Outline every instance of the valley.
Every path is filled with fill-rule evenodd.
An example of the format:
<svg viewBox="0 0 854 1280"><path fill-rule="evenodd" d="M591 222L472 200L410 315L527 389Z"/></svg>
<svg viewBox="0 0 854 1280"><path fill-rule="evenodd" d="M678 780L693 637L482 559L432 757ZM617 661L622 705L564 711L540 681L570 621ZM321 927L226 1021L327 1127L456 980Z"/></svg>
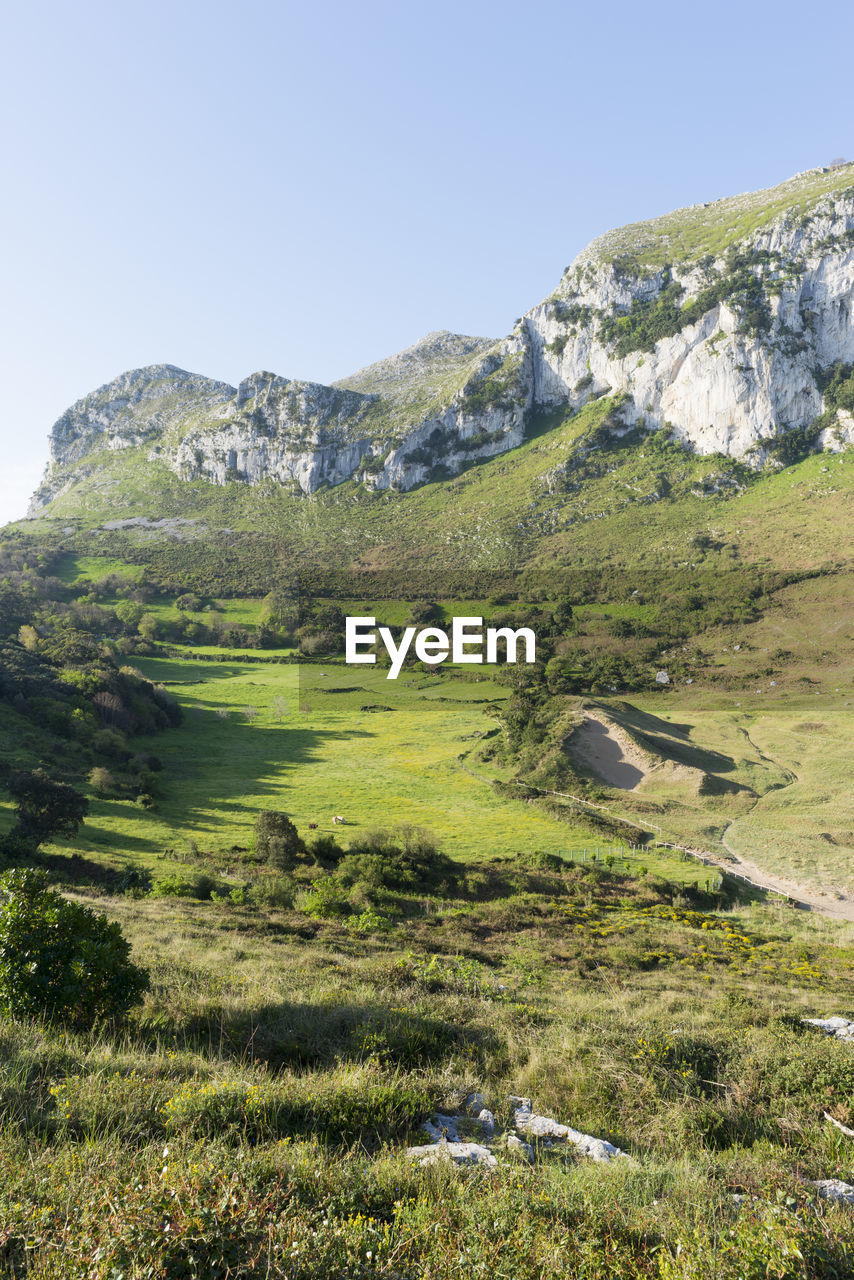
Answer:
<svg viewBox="0 0 854 1280"><path fill-rule="evenodd" d="M854 169L841 162L756 193L694 206L599 237L562 273L558 286L498 340L440 332L331 386L256 372L234 386L165 364L127 371L71 406L52 428L49 465L26 518L0 530L0 928L34 928L32 947L0 943L0 1274L33 1280L447 1280L460 1275L508 1280L840 1280L854 1271L854 1056L848 1033L854 965L854 557L849 524L854 502ZM396 648L407 628L452 633L456 617L537 635L536 662L436 665ZM129 954L144 972L133 998L88 1023L81 1012L105 953L114 978ZM61 950L58 924L71 905L99 914L114 952ZM348 616L389 628L370 666L344 661ZM61 1016L46 998L63 974Z"/></svg>

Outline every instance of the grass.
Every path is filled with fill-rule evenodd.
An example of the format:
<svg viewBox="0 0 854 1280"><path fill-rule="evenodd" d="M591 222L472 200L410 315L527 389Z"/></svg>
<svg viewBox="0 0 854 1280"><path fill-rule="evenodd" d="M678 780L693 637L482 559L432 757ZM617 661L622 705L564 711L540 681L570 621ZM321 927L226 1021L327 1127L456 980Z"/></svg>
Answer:
<svg viewBox="0 0 854 1280"><path fill-rule="evenodd" d="M200 571L215 584L214 595L237 577L245 584L231 595L264 594L297 566L317 563L317 547L324 547L324 563L368 569L533 567L657 567L695 561L730 566L741 563L791 568L815 566L840 557L839 533L854 495L854 453L814 455L780 471L752 472L727 457L703 457L648 437L613 438L588 454L591 437L607 418L612 402L603 398L572 418L558 412L542 422L521 447L475 466L453 480L436 482L406 493L372 493L352 482L299 498L274 485L185 483L162 466L126 450L103 457L102 466L121 483L121 507L112 488L110 515L193 516L203 523L182 542L135 533L98 530L104 518L101 480L83 479L50 506L50 513L18 526L29 537L52 537L73 556L88 555L95 545L108 557L147 561L158 571L190 579ZM697 533L707 533L720 549L702 554L694 544ZM222 527L235 530L235 536L217 534Z"/></svg>
<svg viewBox="0 0 854 1280"><path fill-rule="evenodd" d="M821 1117L822 1108L847 1119L854 1089L851 1049L801 1026L798 1015L846 1008L854 953L849 934L768 905L704 917L707 929L625 879L572 871L527 895L520 915L512 895L480 902L467 917L442 907L383 938L354 938L334 922L316 924L309 939L297 913L260 913L210 904L101 898L92 904L118 919L154 978L151 993L127 1027L85 1037L25 1023L2 1026L1 1257L7 1275L94 1280L151 1275L424 1278L464 1273L527 1280L543 1277L765 1277L773 1261L780 1276L828 1277L846 1274L854 1244L849 1213L819 1201L808 1179L848 1173L848 1141ZM619 1144L633 1159L602 1168L557 1148L539 1148L533 1166L500 1152L496 1170L420 1168L404 1154L428 1113L455 1109L476 1088L504 1125L513 1116L508 1093L530 1095L542 1111Z"/></svg>
<svg viewBox="0 0 854 1280"><path fill-rule="evenodd" d="M758 897L719 892L706 869L654 850L612 866L542 862L531 850L568 855L595 844L591 831L493 791L488 778L509 773L478 756L509 688L453 669L440 676L405 672L399 681L323 659L300 665L227 652L133 659L151 678L165 682L186 708L184 724L131 744L164 760L154 811L117 799L93 799L92 814L73 844L45 851L74 876L76 851L93 889L71 893L118 921L153 982L128 1024L82 1035L36 1024L0 1023L0 1274L43 1280L149 1280L150 1276L429 1279L454 1275L651 1280L767 1280L768 1274L823 1280L849 1274L854 1247L850 1212L818 1199L812 1179L852 1176L850 1142L823 1116L854 1120L854 1059L850 1047L804 1027L800 1016L853 1015L854 930ZM806 603L832 620L833 583L826 578L789 587L760 621L707 637L706 672L695 685L644 697L595 702L677 768L734 777L771 809L794 748L782 729L829 695L785 693L774 706L742 688L773 630L792 618L784 669L795 682L814 638L800 620ZM343 839L399 820L426 824L460 866L457 882L440 890L392 890L299 866L279 908L252 897L267 873L251 860L251 826L259 807L284 807L302 830L344 812ZM620 1146L632 1160L600 1167L561 1147L538 1146L530 1166L498 1144L496 1169L422 1168L405 1155L428 1114L458 1110L478 1090L503 1128L513 1121L509 1094L531 1097L539 1111ZM90 873L131 864L154 874L208 875L251 892L213 900L114 894L115 882ZM666 787L610 797L621 812L660 803L664 821L687 831L734 797L690 795L678 775ZM821 772L823 733L801 730L799 766ZM12 708L0 708L0 741L20 753L29 750ZM342 915L325 919L312 880L335 891ZM844 806L844 762L827 783ZM757 815L734 807L733 838ZM582 630L600 626L591 609L580 612Z"/></svg>
<svg viewBox="0 0 854 1280"><path fill-rule="evenodd" d="M786 212L794 218L805 217L826 197L844 193L854 185L854 165L849 163L826 173L818 169L808 171L774 187L688 207L648 221L631 224L606 233L592 243L588 254L609 261L627 260L647 267L658 267L675 262L693 262L710 253L718 257L730 246L756 234Z"/></svg>
<svg viewBox="0 0 854 1280"><path fill-rule="evenodd" d="M146 677L165 683L186 708L183 726L136 742L138 748L155 752L165 765L155 810L140 810L130 801L92 797L90 818L69 848L82 854L136 860L158 869L170 864L169 849L182 849L190 839L224 856L233 845L249 845L258 809L283 808L305 834L309 821L331 833L333 814L345 815L344 838L401 820L431 828L448 854L465 859L514 855L523 848L555 853L593 847L598 843L588 829L557 820L540 809L496 796L489 782L497 771L468 758L483 736L497 731L489 707L507 698L507 690L486 680L476 683L446 676L402 678L395 682L332 662L306 666L152 658L136 660ZM361 711L368 705L392 707L389 711Z"/></svg>

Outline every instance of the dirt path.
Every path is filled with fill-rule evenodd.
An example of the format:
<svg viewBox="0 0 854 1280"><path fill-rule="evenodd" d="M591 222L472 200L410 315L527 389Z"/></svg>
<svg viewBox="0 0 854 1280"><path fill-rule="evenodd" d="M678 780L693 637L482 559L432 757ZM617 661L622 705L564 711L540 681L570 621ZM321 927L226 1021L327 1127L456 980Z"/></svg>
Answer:
<svg viewBox="0 0 854 1280"><path fill-rule="evenodd" d="M699 854L704 860L717 866L724 872L735 873L742 876L757 888L775 891L787 895L798 904L830 917L854 922L854 900L833 889L824 890L769 872L732 851L722 838L721 842L732 856L727 858L707 850L686 846L686 852Z"/></svg>

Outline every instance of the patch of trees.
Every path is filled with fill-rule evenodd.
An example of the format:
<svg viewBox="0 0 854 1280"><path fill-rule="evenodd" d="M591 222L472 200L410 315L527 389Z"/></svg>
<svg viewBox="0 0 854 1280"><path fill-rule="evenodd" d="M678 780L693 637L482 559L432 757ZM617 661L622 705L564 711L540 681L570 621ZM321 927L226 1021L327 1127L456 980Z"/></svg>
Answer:
<svg viewBox="0 0 854 1280"><path fill-rule="evenodd" d="M34 854L42 843L54 837L72 838L78 830L88 810L88 799L66 783L54 781L41 768L34 771L12 771L6 780L6 789L14 801L17 820L12 830L0 840L0 850L5 855L15 857Z"/></svg>

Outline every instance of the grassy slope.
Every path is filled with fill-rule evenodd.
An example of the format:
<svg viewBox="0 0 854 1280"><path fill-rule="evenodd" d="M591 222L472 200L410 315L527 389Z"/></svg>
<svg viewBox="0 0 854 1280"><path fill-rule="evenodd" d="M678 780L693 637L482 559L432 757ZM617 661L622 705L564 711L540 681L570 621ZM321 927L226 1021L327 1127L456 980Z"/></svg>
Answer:
<svg viewBox="0 0 854 1280"><path fill-rule="evenodd" d="M693 262L709 253L718 256L730 246L747 238L788 212L794 218L807 216L812 208L826 196L854 190L854 163L849 163L830 171L813 170L800 174L774 187L687 207L648 221L630 224L608 232L593 241L586 254L608 260L629 258L641 265L656 267L675 262Z"/></svg>
<svg viewBox="0 0 854 1280"><path fill-rule="evenodd" d="M249 846L256 813L260 808L280 808L289 812L305 836L312 821L320 832L336 832L344 843L372 828L406 821L433 830L445 852L464 861L510 856L535 849L560 854L607 845L607 838L549 816L541 809L495 796L488 780L503 773L476 761L477 736L496 729L486 714L493 699L504 700L508 691L490 683L418 676L393 682L332 663L302 667L269 663L242 664L237 656L230 663L140 658L137 664L149 678L163 682L183 703L187 715L182 726L136 742L138 749L156 752L165 765L156 809L145 812L126 800L92 797L90 817L74 841L62 848L115 865L130 861L160 874L186 853L191 840L226 860L232 845ZM645 864L686 882L704 881L709 873L666 857L644 856ZM392 711L360 711L367 704L391 706ZM333 814L346 816L345 829L332 826ZM326 692L355 687L353 692Z"/></svg>
<svg viewBox="0 0 854 1280"><path fill-rule="evenodd" d="M722 457L700 458L676 446L666 447L634 436L588 453L588 438L608 414L609 401L599 401L569 420L558 414L539 423L535 435L516 450L475 467L451 481L434 483L405 494L374 494L351 482L309 497L291 495L274 485L183 483L163 468L129 452L104 458L104 472L84 480L49 506L44 515L16 526L32 535L53 534L84 553L100 540L105 552L126 545L151 546L152 534L93 534L105 519L102 488L113 474L109 518L191 516L202 522L195 535L217 544L219 528L256 534L286 559L385 568L403 565L499 567L526 563L541 566L657 565L697 559L690 540L698 533L709 533L727 545L727 557L785 567L812 565L850 556L850 545L840 537L854 493L854 453L814 455L785 470L753 476ZM716 493L708 492L723 477L735 481ZM86 532L84 538L61 534L67 526Z"/></svg>

